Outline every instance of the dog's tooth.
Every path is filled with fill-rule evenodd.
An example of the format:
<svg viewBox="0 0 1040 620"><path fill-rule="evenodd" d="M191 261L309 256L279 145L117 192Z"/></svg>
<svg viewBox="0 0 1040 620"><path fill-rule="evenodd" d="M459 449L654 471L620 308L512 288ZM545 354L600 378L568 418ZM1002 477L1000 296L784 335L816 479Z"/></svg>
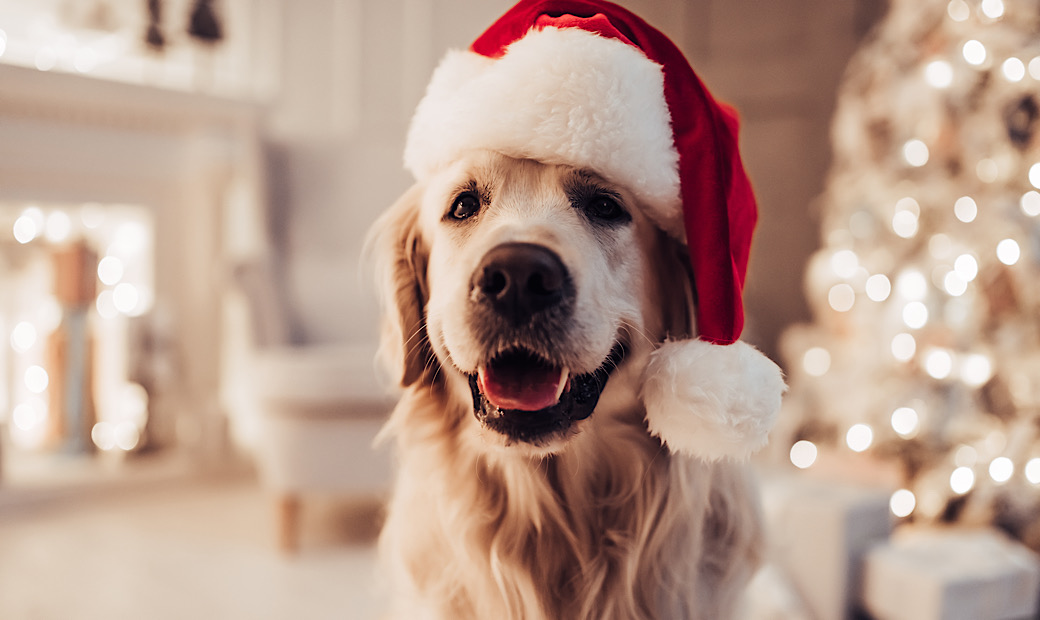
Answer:
<svg viewBox="0 0 1040 620"><path fill-rule="evenodd" d="M556 396L556 400L559 401L566 389L569 383L569 370L566 368L561 368L561 374L558 383Z"/></svg>

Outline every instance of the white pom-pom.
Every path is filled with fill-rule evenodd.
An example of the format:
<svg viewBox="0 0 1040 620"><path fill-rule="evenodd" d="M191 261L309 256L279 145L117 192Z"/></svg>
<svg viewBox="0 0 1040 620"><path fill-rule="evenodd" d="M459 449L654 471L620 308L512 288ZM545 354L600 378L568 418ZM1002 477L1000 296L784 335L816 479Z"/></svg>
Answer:
<svg viewBox="0 0 1040 620"><path fill-rule="evenodd" d="M699 340L668 341L652 354L643 376L642 394L649 432L659 438L673 451L710 461L746 458L765 445L780 408L782 395L786 389L780 368L771 360L752 346L739 341L730 345L718 345Z"/></svg>

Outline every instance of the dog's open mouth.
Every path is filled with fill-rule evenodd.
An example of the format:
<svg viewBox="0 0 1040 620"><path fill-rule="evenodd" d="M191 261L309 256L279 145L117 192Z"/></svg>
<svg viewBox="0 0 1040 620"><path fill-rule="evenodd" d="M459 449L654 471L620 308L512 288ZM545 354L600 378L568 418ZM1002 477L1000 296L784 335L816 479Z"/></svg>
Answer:
<svg viewBox="0 0 1040 620"><path fill-rule="evenodd" d="M513 349L496 357L468 378L474 402L474 413L480 422L510 439L538 445L566 430L575 422L589 417L594 409L611 373L621 362L626 352L621 343L615 345L601 366L591 373L574 375L567 368L559 366L525 349Z"/></svg>

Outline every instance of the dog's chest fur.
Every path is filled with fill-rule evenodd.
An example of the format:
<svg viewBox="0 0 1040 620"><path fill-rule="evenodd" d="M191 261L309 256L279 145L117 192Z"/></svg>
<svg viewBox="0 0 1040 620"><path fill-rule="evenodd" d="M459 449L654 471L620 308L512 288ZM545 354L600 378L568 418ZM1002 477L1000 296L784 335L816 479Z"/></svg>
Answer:
<svg viewBox="0 0 1040 620"><path fill-rule="evenodd" d="M727 523L730 515L748 513L747 506L731 505L741 497L724 492L735 487L733 469L674 458L646 433L638 416L580 434L567 452L537 460L490 455L466 445L467 411L427 387L405 396L391 421L401 456L399 480L381 540L381 550L391 572L412 595L403 602L402 616L444 618L619 618L723 618L731 603L713 583L749 569L747 547L758 532L746 523Z"/></svg>

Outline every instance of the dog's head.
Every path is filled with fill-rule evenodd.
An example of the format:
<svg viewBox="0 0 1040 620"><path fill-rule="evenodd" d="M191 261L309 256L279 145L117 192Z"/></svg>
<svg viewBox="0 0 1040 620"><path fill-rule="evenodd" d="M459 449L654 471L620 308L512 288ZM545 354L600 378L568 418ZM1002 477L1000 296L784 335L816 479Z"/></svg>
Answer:
<svg viewBox="0 0 1040 620"><path fill-rule="evenodd" d="M449 52L439 65L411 122L404 161L418 182L380 222L375 238L385 261L386 298L395 317L383 350L392 349L403 384L442 386L456 403L469 402L475 415L466 417L493 445L530 447L536 454L556 451L585 427L620 411L638 413L644 404L647 428L674 449L710 459L747 454L764 442L764 431L778 407L783 384L776 366L738 340L743 324L742 289L757 208L737 147L737 120L733 110L716 102L669 39L622 8L604 1L590 17L585 2L569 8L547 0L522 0L464 51Z"/></svg>
<svg viewBox="0 0 1040 620"><path fill-rule="evenodd" d="M654 226L629 190L587 170L480 151L471 153L406 193L377 225L378 252L383 255L385 292L391 323L384 333L384 349L391 350L402 384L443 382L451 393L472 403L472 424L494 446L524 446L536 452L557 451L596 411L602 393L630 359L643 359L665 336L684 337L691 329L689 270L683 247ZM630 380L617 380L611 402L632 402L637 388Z"/></svg>

